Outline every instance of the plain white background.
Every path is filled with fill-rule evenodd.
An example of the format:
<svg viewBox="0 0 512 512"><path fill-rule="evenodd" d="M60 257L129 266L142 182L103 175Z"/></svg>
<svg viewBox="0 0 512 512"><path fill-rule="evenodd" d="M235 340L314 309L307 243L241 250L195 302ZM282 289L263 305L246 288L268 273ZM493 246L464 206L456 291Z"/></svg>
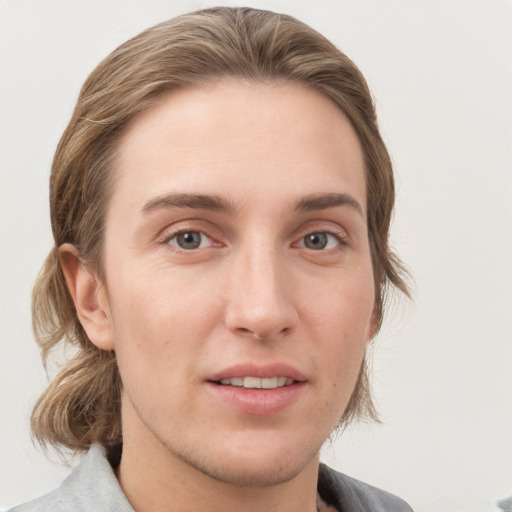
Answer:
<svg viewBox="0 0 512 512"><path fill-rule="evenodd" d="M381 127L396 165L398 197L392 242L415 276L415 301L411 306L399 301L375 345L374 389L384 422L382 426L356 426L324 449L324 459L342 471L406 498L418 512L480 512L498 510L494 501L512 494L512 16L511 0L336 0L296 1L246 0L243 4L290 13L324 33L356 62L367 77L377 102ZM51 245L46 185L53 151L68 120L82 82L100 59L122 42L154 23L193 9L216 5L217 1L112 0L0 0L0 302L0 509L50 491L69 471L51 464L31 444L27 421L32 404L47 382L30 329L29 305L32 282Z"/></svg>

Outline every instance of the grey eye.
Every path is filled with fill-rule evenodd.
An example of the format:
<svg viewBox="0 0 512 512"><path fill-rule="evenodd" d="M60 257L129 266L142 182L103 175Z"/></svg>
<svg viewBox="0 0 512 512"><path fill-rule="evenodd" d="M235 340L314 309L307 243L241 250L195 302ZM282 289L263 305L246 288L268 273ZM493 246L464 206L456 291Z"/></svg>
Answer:
<svg viewBox="0 0 512 512"><path fill-rule="evenodd" d="M211 243L210 238L203 233L196 231L185 231L175 235L167 242L184 250L192 250L196 249L201 248Z"/></svg>
<svg viewBox="0 0 512 512"><path fill-rule="evenodd" d="M303 241L301 245L309 249L316 250L330 249L340 244L339 238L334 235L329 233L323 232L314 232L310 233L303 237Z"/></svg>
<svg viewBox="0 0 512 512"><path fill-rule="evenodd" d="M304 244L307 248L315 250L319 250L324 249L327 245L328 240L326 233L310 233L304 237Z"/></svg>

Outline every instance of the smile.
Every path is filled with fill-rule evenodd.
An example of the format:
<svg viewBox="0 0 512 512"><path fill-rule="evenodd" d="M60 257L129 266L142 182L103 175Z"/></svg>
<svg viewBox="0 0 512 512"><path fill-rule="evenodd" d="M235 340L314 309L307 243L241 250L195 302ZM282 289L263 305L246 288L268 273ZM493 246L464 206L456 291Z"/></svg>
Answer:
<svg viewBox="0 0 512 512"><path fill-rule="evenodd" d="M209 375L205 382L209 393L229 408L243 414L262 416L283 413L295 404L309 389L307 377L296 367L283 363L275 363L263 365L256 365L252 363L242 363L227 367L214 374Z"/></svg>
<svg viewBox="0 0 512 512"><path fill-rule="evenodd" d="M249 389L275 389L293 384L294 380L286 377L278 377L262 378L250 376L240 377L225 378L220 380L220 383L225 386L243 387Z"/></svg>

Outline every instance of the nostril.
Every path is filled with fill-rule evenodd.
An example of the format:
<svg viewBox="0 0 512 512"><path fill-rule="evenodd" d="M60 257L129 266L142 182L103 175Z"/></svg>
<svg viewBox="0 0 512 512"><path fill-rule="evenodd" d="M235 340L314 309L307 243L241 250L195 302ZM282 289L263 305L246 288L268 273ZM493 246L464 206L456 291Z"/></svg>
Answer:
<svg viewBox="0 0 512 512"><path fill-rule="evenodd" d="M254 332L247 328L244 327L240 327L236 329L238 333L255 337L256 338L260 339L260 336L259 336Z"/></svg>
<svg viewBox="0 0 512 512"><path fill-rule="evenodd" d="M253 338L258 341L262 341L269 340L277 336L286 335L292 331L292 327L285 327L278 331L274 331L270 329L264 332L263 333L263 329L261 332L244 327L240 327L235 330L240 334L247 337Z"/></svg>
<svg viewBox="0 0 512 512"><path fill-rule="evenodd" d="M262 341L272 336L271 335L270 333L260 333L254 330L244 327L239 327L235 329L238 333L246 337L255 339L258 341Z"/></svg>

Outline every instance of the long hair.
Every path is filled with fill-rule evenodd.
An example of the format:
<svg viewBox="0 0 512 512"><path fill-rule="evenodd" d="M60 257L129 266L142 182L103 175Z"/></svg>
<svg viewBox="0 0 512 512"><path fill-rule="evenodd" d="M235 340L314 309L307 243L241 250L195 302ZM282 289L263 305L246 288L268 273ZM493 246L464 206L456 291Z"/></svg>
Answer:
<svg viewBox="0 0 512 512"><path fill-rule="evenodd" d="M261 82L277 81L299 84L329 98L348 118L359 138L364 154L366 175L368 232L375 283L374 319L380 327L387 293L392 286L408 294L403 267L388 245L390 223L395 197L392 163L378 129L374 105L365 79L353 62L324 37L310 27L287 15L247 8L214 8L183 15L148 29L120 46L98 65L83 85L71 119L58 145L53 161L50 182L50 203L52 228L55 243L42 268L33 291L33 329L45 363L54 347L61 343L70 343L76 348L75 354L63 367L36 403L32 415L32 434L40 443L82 451L98 441L110 449L122 441L120 405L122 385L116 362L115 352L101 350L89 340L79 321L58 260L58 248L65 243L71 243L78 249L81 259L103 279L102 258L105 212L111 190L112 164L119 139L128 123L171 91L228 77ZM378 418L369 391L367 362L366 357L361 367L358 381L339 425L344 426L357 417Z"/></svg>

